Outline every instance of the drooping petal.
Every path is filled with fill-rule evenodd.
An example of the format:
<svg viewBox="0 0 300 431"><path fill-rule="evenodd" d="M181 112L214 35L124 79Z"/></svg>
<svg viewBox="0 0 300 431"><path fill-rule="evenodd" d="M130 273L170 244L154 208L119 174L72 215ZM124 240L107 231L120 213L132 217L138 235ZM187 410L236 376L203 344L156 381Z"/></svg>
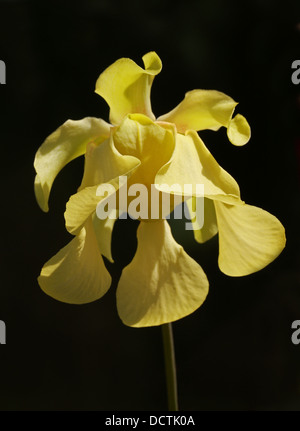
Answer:
<svg viewBox="0 0 300 431"><path fill-rule="evenodd" d="M228 126L227 133L228 138L231 143L237 146L242 146L246 144L249 140L251 135L251 132L250 127L246 119L242 115L238 114L230 121L230 122Z"/></svg>
<svg viewBox="0 0 300 431"><path fill-rule="evenodd" d="M157 188L164 192L168 192L168 188L175 184L179 184L183 192L186 185L193 185L192 196L202 196L203 192L200 188L200 195L197 191L197 185L204 185L204 196L225 202L239 204L240 200L240 194L239 187L235 180L221 167L213 157L196 132L190 131L185 135L177 134L176 139L176 146L174 152L170 161L163 166L156 175L155 182ZM183 195L189 195L187 186L187 192Z"/></svg>
<svg viewBox="0 0 300 431"><path fill-rule="evenodd" d="M153 80L156 75L161 71L162 65L161 60L155 52L150 52L143 56L145 70L130 59L126 58L119 59L104 71L99 77L96 83L96 87L95 92L104 98L110 107L110 120L112 124L120 124L124 117L130 113L142 113L153 119L155 118L151 110L150 93Z"/></svg>
<svg viewBox="0 0 300 431"><path fill-rule="evenodd" d="M96 212L92 216L93 225L100 253L107 258L110 262L114 262L111 251L111 244L113 229L118 216L118 211L115 218L107 218L103 220L98 218Z"/></svg>
<svg viewBox="0 0 300 431"><path fill-rule="evenodd" d="M284 228L277 218L271 214L260 208L244 204L245 205L234 206L215 201L216 212L219 230L219 266L222 272L231 276L244 276L260 270L273 261L281 252L285 246L286 241Z"/></svg>
<svg viewBox="0 0 300 431"><path fill-rule="evenodd" d="M237 104L232 98L221 92L213 90L194 90L187 93L186 94L182 102L170 112L159 117L157 121L163 121L175 123L178 131L179 132L184 134L187 130L194 130L198 131L208 129L213 130L217 130L222 126L227 127L232 117L233 112Z"/></svg>
<svg viewBox="0 0 300 431"><path fill-rule="evenodd" d="M127 325L137 327L154 326L177 320L190 314L203 304L208 292L208 282L205 274L197 262L187 255L181 246L175 242L168 224L164 219L156 222L141 222L138 229L138 246L136 254L131 263L123 270L117 290L117 305L120 318Z"/></svg>
<svg viewBox="0 0 300 431"><path fill-rule="evenodd" d="M207 241L217 234L218 228L215 209L213 200L204 197L203 203L201 198L192 197L185 202L187 206L190 214L194 214L196 210L196 205L203 205L204 217L204 222L203 226L199 226L197 221L197 217L191 220L193 227L194 237L197 242L202 243ZM201 200L198 204L197 201Z"/></svg>
<svg viewBox="0 0 300 431"><path fill-rule="evenodd" d="M101 255L99 251L91 220L90 220L76 237L45 264L38 279L39 285L45 293L60 301L73 304L82 304L91 302L97 300L105 294L109 288L111 283L111 278L105 266Z"/></svg>
<svg viewBox="0 0 300 431"><path fill-rule="evenodd" d="M48 212L48 199L53 182L57 175L64 166L72 160L84 154L88 143L93 141L98 144L105 140L109 136L110 130L110 125L101 119L89 117L77 121L71 120L67 121L47 138L38 150L35 157L34 166L37 174L35 180L35 193L38 203L43 211Z"/></svg>

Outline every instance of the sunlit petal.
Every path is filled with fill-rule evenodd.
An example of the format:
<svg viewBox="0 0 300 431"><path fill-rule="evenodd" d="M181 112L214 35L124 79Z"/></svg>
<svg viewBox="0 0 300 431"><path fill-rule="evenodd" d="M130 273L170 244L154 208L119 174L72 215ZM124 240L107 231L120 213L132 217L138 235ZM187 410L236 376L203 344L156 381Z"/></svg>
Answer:
<svg viewBox="0 0 300 431"><path fill-rule="evenodd" d="M173 184L179 184L183 192L184 186L190 184L193 186L193 196L202 196L200 189L200 195L197 194L196 185L204 185L204 196L229 203L233 202L237 204L240 202L240 194L239 187L235 180L221 167L213 157L196 132L190 131L185 135L177 134L176 145L175 150L169 162L160 169L156 176L155 181L156 187L162 191L167 191L165 184L169 187Z"/></svg>
<svg viewBox="0 0 300 431"><path fill-rule="evenodd" d="M123 185L119 177L117 177L107 183L84 188L77 193L71 196L66 206L66 210L64 214L67 230L73 234L77 234L82 228L89 216L93 214L97 207L101 202L104 207L109 200L113 199L115 203L114 207L117 209L117 192ZM130 171L127 176L130 177Z"/></svg>
<svg viewBox="0 0 300 431"><path fill-rule="evenodd" d="M238 114L230 121L230 122L228 126L227 133L228 138L232 144L236 145L237 146L242 146L246 144L249 140L251 136L251 132L250 127L246 119L242 115Z"/></svg>
<svg viewBox="0 0 300 431"><path fill-rule="evenodd" d="M99 146L92 143L88 145L85 157L85 163L84 174L82 182L78 192L71 196L66 206L65 217L67 230L73 234L77 234L85 223L87 219L95 210L100 201L107 198L111 194L116 193L119 188L123 184L120 177L130 177L134 171L141 163L139 159L130 155L122 155L115 147L112 136ZM99 188L102 184L111 186L107 194L99 195Z"/></svg>
<svg viewBox="0 0 300 431"><path fill-rule="evenodd" d="M154 77L161 71L162 65L161 60L155 52L150 52L142 57L146 69L142 68L129 58L123 58L118 60L106 69L99 77L96 84L95 92L104 98L110 107L110 120L112 124L120 124L124 117L130 113L142 113L153 119L155 118L152 112L151 106L150 95L151 88Z"/></svg>
<svg viewBox="0 0 300 431"><path fill-rule="evenodd" d="M234 110L237 104L232 98L221 92L213 90L194 90L187 93L186 94L182 102L170 112L159 117L158 121L164 121L177 124L176 125L178 132L183 133L190 129L198 131L208 129L217 130L222 126L227 127L231 119Z"/></svg>
<svg viewBox="0 0 300 431"><path fill-rule="evenodd" d="M204 301L208 292L208 282L206 276L198 263L188 256L180 245L175 242L168 224L165 220L154 222L142 222L138 229L138 246L136 254L131 263L123 270L117 290L117 305L119 314L123 322L128 325L138 327L159 325L180 319L195 311Z"/></svg>
<svg viewBox="0 0 300 431"><path fill-rule="evenodd" d="M48 211L48 200L50 192L54 179L63 167L72 160L84 154L88 143L92 141L98 144L105 140L109 136L110 130L110 125L101 119L89 117L77 121L69 120L67 121L53 133L48 137L38 150L35 157L34 166L37 174L35 180L35 192L36 198L40 206L43 211Z"/></svg>
<svg viewBox="0 0 300 431"><path fill-rule="evenodd" d="M168 128L164 128L155 123L144 115L129 115L114 132L114 143L116 148L121 154L130 155L137 158L141 161L141 165L134 174L132 181L136 183L142 183L149 187L154 183L154 179L157 172L164 164L168 162L172 155L175 145L174 133L173 129Z"/></svg>
<svg viewBox="0 0 300 431"><path fill-rule="evenodd" d="M270 263L280 254L284 247L286 241L284 228L277 218L260 208L244 204L237 206L229 205L216 201L215 203L219 232L219 266L222 272L231 276L244 276L260 270Z"/></svg>
<svg viewBox="0 0 300 431"><path fill-rule="evenodd" d="M111 180L120 176L125 175L141 164L140 160L132 155L123 155L115 147L113 134L101 145L96 145L92 142L87 146L87 150L85 156L85 162L83 179L79 189L80 191L84 188L111 181Z"/></svg>
<svg viewBox="0 0 300 431"><path fill-rule="evenodd" d="M82 228L86 221L95 210L98 204L105 197L99 197L97 194L98 185L90 187L87 187L81 190L77 193L71 196L66 206L66 210L64 214L66 225L68 231L73 234L77 234Z"/></svg>
<svg viewBox="0 0 300 431"><path fill-rule="evenodd" d="M39 284L43 291L55 299L66 303L79 304L88 303L96 300L103 296L109 288L111 283L111 278L105 266L101 255L99 251L91 220L90 220L78 235L45 264L38 279Z"/></svg>
<svg viewBox="0 0 300 431"><path fill-rule="evenodd" d="M117 219L118 213L116 213L116 217L112 218L107 218L103 220L98 218L96 212L92 216L93 225L100 253L107 258L110 262L114 262L111 251L111 246L112 236L114 225Z"/></svg>

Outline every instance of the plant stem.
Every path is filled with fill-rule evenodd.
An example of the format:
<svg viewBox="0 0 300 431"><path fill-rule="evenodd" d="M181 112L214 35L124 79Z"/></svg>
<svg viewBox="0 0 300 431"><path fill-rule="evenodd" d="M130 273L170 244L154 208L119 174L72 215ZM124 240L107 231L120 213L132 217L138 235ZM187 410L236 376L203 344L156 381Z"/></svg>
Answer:
<svg viewBox="0 0 300 431"><path fill-rule="evenodd" d="M168 400L168 407L169 411L178 411L178 404L177 385L176 368L175 355L172 325L171 323L167 323L162 325L162 331L164 350L165 365L166 377L167 388Z"/></svg>

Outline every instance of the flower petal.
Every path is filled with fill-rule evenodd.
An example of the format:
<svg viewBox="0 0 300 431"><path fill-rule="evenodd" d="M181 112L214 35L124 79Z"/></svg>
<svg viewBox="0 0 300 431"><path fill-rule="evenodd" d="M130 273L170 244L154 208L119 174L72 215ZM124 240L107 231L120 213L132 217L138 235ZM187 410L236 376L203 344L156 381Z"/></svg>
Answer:
<svg viewBox="0 0 300 431"><path fill-rule="evenodd" d="M95 92L104 98L110 107L110 120L112 124L120 124L124 117L130 113L142 113L153 119L155 118L151 110L150 93L153 80L156 75L161 71L162 65L161 60L155 52L150 52L143 56L143 61L145 66L145 70L139 66L133 61L127 58L123 58L118 60L105 70L99 77L96 83L96 87Z"/></svg>
<svg viewBox="0 0 300 431"><path fill-rule="evenodd" d="M91 302L97 300L105 294L109 288L111 283L111 278L105 266L101 255L99 251L91 220L90 220L76 237L45 264L38 279L39 284L43 291L55 299L63 302L75 304L82 304Z"/></svg>
<svg viewBox="0 0 300 431"><path fill-rule="evenodd" d="M193 226L194 236L195 240L200 243L203 243L207 241L217 234L218 228L214 203L211 199L205 198L203 203L204 207L204 223L202 227L199 227L199 224L197 222L197 218L192 219L191 222ZM195 210L197 204L199 205L203 202L196 203L197 197L192 197L186 201L187 208L190 214L194 214Z"/></svg>
<svg viewBox="0 0 300 431"><path fill-rule="evenodd" d="M228 126L227 133L228 138L231 143L237 146L242 146L246 144L250 139L251 135L251 130L246 118L239 114L237 114L230 122Z"/></svg>
<svg viewBox="0 0 300 431"><path fill-rule="evenodd" d="M77 193L71 196L66 206L66 210L64 214L66 226L66 229L72 234L77 234L82 228L88 218L92 215L100 201L106 197L100 197L97 193L98 185L90 187L87 187L81 190Z"/></svg>
<svg viewBox="0 0 300 431"><path fill-rule="evenodd" d="M284 228L277 218L260 208L248 205L233 206L216 201L215 203L219 232L219 266L222 272L231 276L244 276L260 270L273 261L281 252L285 246L286 241Z"/></svg>
<svg viewBox="0 0 300 431"><path fill-rule="evenodd" d="M85 162L84 173L81 185L80 185L79 190L95 185L109 182L113 179L126 174L141 164L140 160L132 155L124 155L119 152L115 146L113 133L102 145L97 145L92 142L87 147L85 158Z"/></svg>
<svg viewBox="0 0 300 431"><path fill-rule="evenodd" d="M175 123L179 133L184 133L189 129L198 131L208 129L217 130L222 126L227 127L231 119L234 110L237 103L232 98L221 92L213 90L194 90L187 93L186 94L182 102L170 112L159 117L157 121L165 121Z"/></svg>
<svg viewBox="0 0 300 431"><path fill-rule="evenodd" d="M114 132L114 143L117 149L121 154L133 156L141 160L141 165L136 171L131 180L135 183L145 184L148 188L153 184L155 176L159 169L170 160L175 146L174 133L173 129L161 127L145 116L140 114L134 114L128 116Z"/></svg>
<svg viewBox="0 0 300 431"><path fill-rule="evenodd" d="M103 206L113 198L115 202L114 208L118 209L118 203L117 201L118 197L117 192L121 186L126 187L127 184L121 182L119 177L116 178L104 184L84 188L77 193L71 196L66 206L65 216L66 228L70 233L75 234L82 228L88 218L96 209L98 204L102 202ZM126 175L130 176L130 172Z"/></svg>
<svg viewBox="0 0 300 431"><path fill-rule="evenodd" d="M126 325L137 327L154 326L177 320L190 314L203 304L208 292L208 282L205 274L197 262L187 255L181 246L175 242L168 224L164 219L156 222L141 222L138 229L138 246L136 254L131 263L123 270L117 290L117 306L120 317Z"/></svg>
<svg viewBox="0 0 300 431"><path fill-rule="evenodd" d="M105 140L109 136L110 130L110 125L101 119L89 117L77 121L69 120L67 121L47 138L38 150L35 157L34 166L37 174L35 180L35 193L38 203L43 211L48 212L48 201L50 192L54 179L63 167L72 160L85 153L88 142L94 141L98 144Z"/></svg>
<svg viewBox="0 0 300 431"><path fill-rule="evenodd" d="M125 176L130 177L141 162L138 158L130 155L123 155L118 152L114 145L112 135L111 138L99 146L97 146L92 143L88 145L85 160L85 166L83 180L78 192L70 197L69 201L67 202L65 214L66 227L69 232L76 235L88 218L95 210L101 200L108 199L111 194L116 193L119 188L122 184L120 177ZM97 193L100 185L110 185L107 196Z"/></svg>
<svg viewBox="0 0 300 431"><path fill-rule="evenodd" d="M110 262L114 262L111 252L111 244L113 228L115 223L117 219L118 213L116 213L116 218L107 218L103 220L98 218L96 212L92 216L93 225L95 234L97 240L100 253L107 258Z"/></svg>
<svg viewBox="0 0 300 431"><path fill-rule="evenodd" d="M203 190L200 190L200 195L198 195L196 186L204 184L204 196L230 203L238 204L240 202L240 194L239 187L235 180L218 164L196 132L190 131L185 136L177 133L175 150L170 161L163 166L156 175L155 182L157 188L163 192L167 192L169 187L175 184L179 184L182 191L184 191L184 186L191 184L193 187L192 196L202 196Z"/></svg>

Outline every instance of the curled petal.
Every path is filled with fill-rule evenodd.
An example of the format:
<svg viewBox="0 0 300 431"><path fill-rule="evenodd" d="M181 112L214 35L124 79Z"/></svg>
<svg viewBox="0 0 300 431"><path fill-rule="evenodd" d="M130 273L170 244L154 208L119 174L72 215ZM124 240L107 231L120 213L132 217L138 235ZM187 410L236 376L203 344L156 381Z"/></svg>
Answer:
<svg viewBox="0 0 300 431"><path fill-rule="evenodd" d="M98 144L104 141L110 135L110 125L101 119L89 117L77 121L69 120L67 121L46 139L37 152L35 157L34 166L37 174L35 180L35 193L38 203L43 211L48 212L48 201L50 192L53 182L57 175L64 166L72 160L84 154L88 143L94 140Z"/></svg>
<svg viewBox="0 0 300 431"><path fill-rule="evenodd" d="M260 270L273 261L281 252L285 246L286 241L284 228L277 218L271 214L260 208L244 204L237 206L229 205L216 201L215 203L219 232L219 266L222 272L231 276L244 276Z"/></svg>
<svg viewBox="0 0 300 431"><path fill-rule="evenodd" d="M38 279L39 285L45 293L58 300L63 302L75 304L82 304L91 302L100 298L106 293L110 286L111 282L111 278L105 266L101 255L99 251L91 220L90 220L76 237L45 264Z"/></svg>
<svg viewBox="0 0 300 431"><path fill-rule="evenodd" d="M239 187L235 180L221 167L213 157L196 132L190 131L185 135L177 134L176 139L176 146L171 159L158 172L155 178L156 188L163 192L167 192L172 185L178 184L184 195L197 196L203 196L203 190L199 189L200 193L198 195L197 185L204 185L204 196L230 203L238 204L240 202L240 194ZM190 188L186 187L187 192L184 193L185 186L192 185L192 193L188 193Z"/></svg>
<svg viewBox="0 0 300 431"><path fill-rule="evenodd" d="M227 133L228 138L231 143L237 146L242 146L246 144L249 140L251 136L251 130L246 118L239 114L237 114L230 122L228 126Z"/></svg>
<svg viewBox="0 0 300 431"><path fill-rule="evenodd" d="M117 306L120 317L126 325L137 327L154 326L177 320L194 312L204 301L208 292L208 282L205 274L197 262L187 255L181 246L175 242L168 224L164 219L156 222L141 222L138 229L138 246L136 254L131 263L123 270L117 290Z"/></svg>
<svg viewBox="0 0 300 431"><path fill-rule="evenodd" d="M198 131L208 129L217 130L222 126L227 127L231 119L234 110L237 103L232 98L221 92L213 90L194 90L187 93L186 94L182 102L170 112L159 117L157 121L163 121L175 123L178 131L179 132L184 134L187 130L194 130Z"/></svg>
<svg viewBox="0 0 300 431"><path fill-rule="evenodd" d="M119 59L105 70L99 77L96 83L96 87L95 92L104 98L110 107L110 120L112 124L120 124L124 117L130 113L142 113L153 119L155 118L151 109L150 95L152 83L155 76L161 71L162 65L161 60L155 52L150 52L143 56L145 70L130 59L126 58Z"/></svg>

